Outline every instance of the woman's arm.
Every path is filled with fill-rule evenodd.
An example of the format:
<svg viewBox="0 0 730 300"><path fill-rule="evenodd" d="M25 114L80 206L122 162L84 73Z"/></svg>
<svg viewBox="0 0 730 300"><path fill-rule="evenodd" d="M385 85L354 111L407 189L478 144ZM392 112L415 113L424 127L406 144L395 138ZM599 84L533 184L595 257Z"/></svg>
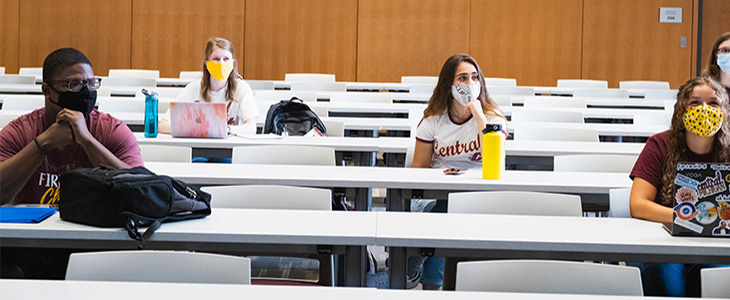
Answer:
<svg viewBox="0 0 730 300"><path fill-rule="evenodd" d="M666 207L655 202L654 200L657 194L657 188L643 178L635 177L632 186L630 196L630 211L632 217L657 222L672 222L673 213L671 207Z"/></svg>
<svg viewBox="0 0 730 300"><path fill-rule="evenodd" d="M420 141L416 140L414 151L414 156L412 166L414 168L430 168L431 166L433 151L433 144Z"/></svg>

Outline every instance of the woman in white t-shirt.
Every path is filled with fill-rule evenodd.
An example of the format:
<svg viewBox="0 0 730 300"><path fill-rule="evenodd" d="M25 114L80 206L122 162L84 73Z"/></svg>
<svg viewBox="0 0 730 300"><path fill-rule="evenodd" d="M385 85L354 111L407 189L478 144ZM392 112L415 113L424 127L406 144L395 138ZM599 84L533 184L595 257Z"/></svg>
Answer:
<svg viewBox="0 0 730 300"><path fill-rule="evenodd" d="M237 71L238 67L234 54L234 47L228 40L221 38L211 38L207 43L205 53L206 57L203 67L203 76L189 83L177 97L175 102L198 102L227 103L227 122L231 131L240 134L256 134L256 118L259 114L253 92L249 85L245 82ZM170 133L169 110L159 123L159 132L164 133Z"/></svg>
<svg viewBox="0 0 730 300"><path fill-rule="evenodd" d="M456 168L460 169L481 168L481 132L487 124L501 124L503 131L507 132L506 119L493 99L488 96L482 72L476 61L470 56L465 54L458 54L447 59L442 68L435 89L417 129L413 164L414 168ZM408 284L413 285L417 284L420 276L423 289L440 289L443 283L444 258L440 257L430 257L426 259L419 257L409 258ZM445 208L435 204L434 199L427 205L419 204L425 207L424 211L445 212ZM420 268L421 262L423 266L422 272Z"/></svg>

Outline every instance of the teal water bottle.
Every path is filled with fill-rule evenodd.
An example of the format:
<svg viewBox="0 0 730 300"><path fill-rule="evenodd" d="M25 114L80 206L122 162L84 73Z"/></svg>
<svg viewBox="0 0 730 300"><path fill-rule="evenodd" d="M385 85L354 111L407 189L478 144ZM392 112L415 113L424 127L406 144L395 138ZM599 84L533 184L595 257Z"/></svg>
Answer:
<svg viewBox="0 0 730 300"><path fill-rule="evenodd" d="M142 89L142 92L145 96L145 106L144 129L144 136L147 138L152 138L157 137L158 133L158 95L156 92L147 90L148 89Z"/></svg>

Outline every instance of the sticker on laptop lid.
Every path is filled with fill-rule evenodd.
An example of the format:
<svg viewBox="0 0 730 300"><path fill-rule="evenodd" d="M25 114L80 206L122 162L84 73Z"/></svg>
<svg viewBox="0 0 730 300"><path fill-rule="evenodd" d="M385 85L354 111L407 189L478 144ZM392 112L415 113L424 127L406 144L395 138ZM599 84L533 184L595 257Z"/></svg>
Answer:
<svg viewBox="0 0 730 300"><path fill-rule="evenodd" d="M703 230L704 227L686 220L680 219L679 216L678 217L674 219L674 224L688 229L699 234L701 234Z"/></svg>
<svg viewBox="0 0 730 300"><path fill-rule="evenodd" d="M677 174L675 178L674 183L681 186L694 189L697 189L697 186L700 182L687 176L682 174Z"/></svg>

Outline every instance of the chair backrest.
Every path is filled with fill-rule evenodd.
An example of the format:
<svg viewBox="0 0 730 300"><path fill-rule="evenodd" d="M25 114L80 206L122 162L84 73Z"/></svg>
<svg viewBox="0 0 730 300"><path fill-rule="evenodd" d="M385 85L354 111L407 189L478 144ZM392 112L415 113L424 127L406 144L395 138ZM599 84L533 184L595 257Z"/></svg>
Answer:
<svg viewBox="0 0 730 300"><path fill-rule="evenodd" d="M326 82L308 82L296 81L291 83L291 90L294 91L303 91L301 90L308 91L335 91L346 92L346 83Z"/></svg>
<svg viewBox="0 0 730 300"><path fill-rule="evenodd" d="M296 81L317 82L331 82L331 83L335 82L335 74L326 74L304 73L286 73L285 76L285 81L292 82Z"/></svg>
<svg viewBox="0 0 730 300"><path fill-rule="evenodd" d="M4 98L2 104L2 110L5 111L9 110L26 111L31 111L45 106L45 99L43 95L35 95L31 96L19 96Z"/></svg>
<svg viewBox="0 0 730 300"><path fill-rule="evenodd" d="M22 75L6 74L4 75L0 75L0 84L21 84L34 85L35 83L35 76L27 75Z"/></svg>
<svg viewBox="0 0 730 300"><path fill-rule="evenodd" d="M282 100L289 100L295 96L301 99L305 102L316 102L317 100L316 92L310 91L301 91L279 90L254 90L255 99L258 101L274 102L278 102Z"/></svg>
<svg viewBox="0 0 730 300"><path fill-rule="evenodd" d="M558 79L557 83L557 87L572 88L608 88L608 82L603 80L598 80L576 79Z"/></svg>
<svg viewBox="0 0 730 300"><path fill-rule="evenodd" d="M573 216L578 217L582 216L582 212L581 197L577 195L559 194L536 192L508 191L481 191L477 192L466 192L450 193L448 197L448 213L484 214L536 215L545 216Z"/></svg>
<svg viewBox="0 0 730 300"><path fill-rule="evenodd" d="M196 79L202 77L203 73L202 71L180 71L179 76L180 79Z"/></svg>
<svg viewBox="0 0 730 300"><path fill-rule="evenodd" d="M631 188L616 188L609 190L609 217L624 218L631 218L630 207L629 201Z"/></svg>
<svg viewBox="0 0 730 300"><path fill-rule="evenodd" d="M161 145L153 145L141 144L139 146L143 162L183 162L190 163L192 159L192 147Z"/></svg>
<svg viewBox="0 0 730 300"><path fill-rule="evenodd" d="M487 78L484 78L486 86L517 86L517 80L513 78L501 78L485 77Z"/></svg>
<svg viewBox="0 0 730 300"><path fill-rule="evenodd" d="M730 268L724 267L719 267L715 268L704 268L700 270L701 293L701 298L730 298L730 285L727 284L728 278L730 278Z"/></svg>
<svg viewBox="0 0 730 300"><path fill-rule="evenodd" d="M427 84L436 85L438 81L438 76L401 76L401 83L408 84Z"/></svg>
<svg viewBox="0 0 730 300"><path fill-rule="evenodd" d="M640 272L638 268L625 266L566 261L534 260L496 260L488 261L461 262L457 264L456 279L456 291L520 292L525 293L552 293L575 294L611 295L643 296L643 291Z"/></svg>
<svg viewBox="0 0 730 300"><path fill-rule="evenodd" d="M665 112L652 112L654 113L635 114L633 118L633 124L638 125L666 125L668 129L671 122L672 114Z"/></svg>
<svg viewBox="0 0 730 300"><path fill-rule="evenodd" d="M517 110L512 112L511 119L512 122L561 122L580 123L584 123L584 116L582 112L560 111L549 111L549 112L538 110Z"/></svg>
<svg viewBox="0 0 730 300"><path fill-rule="evenodd" d="M435 84L410 84L409 87L409 93L417 93L432 94L436 86Z"/></svg>
<svg viewBox="0 0 730 300"><path fill-rule="evenodd" d="M107 86L102 86L104 87L99 87L97 90L97 97L110 97L111 95L111 87Z"/></svg>
<svg viewBox="0 0 730 300"><path fill-rule="evenodd" d="M413 146L409 146L406 151L406 155L404 165L404 167L409 168L411 168L413 163L414 155L415 151L415 147Z"/></svg>
<svg viewBox="0 0 730 300"><path fill-rule="evenodd" d="M490 96L493 95L503 95L524 96L535 96L534 88L528 87L506 86L487 86L486 88Z"/></svg>
<svg viewBox="0 0 730 300"><path fill-rule="evenodd" d="M528 97L524 98L523 106L527 108L553 108L557 107L564 108L587 108L587 103L586 99L570 98L549 97L537 96L535 97Z"/></svg>
<svg viewBox="0 0 730 300"><path fill-rule="evenodd" d="M247 80L244 82L248 83L252 90L271 90L273 91L275 87L275 83L273 81L253 80Z"/></svg>
<svg viewBox="0 0 730 300"><path fill-rule="evenodd" d="M491 97L496 103L499 107L507 107L512 106L512 96L508 95L490 95L490 99Z"/></svg>
<svg viewBox="0 0 730 300"><path fill-rule="evenodd" d="M5 69L7 68L3 67L0 67L0 75L5 74Z"/></svg>
<svg viewBox="0 0 730 300"><path fill-rule="evenodd" d="M333 148L326 147L300 146L288 145L290 146L246 146L234 147L232 153L232 163L249 164L279 164L302 165L322 165L335 166L335 152Z"/></svg>
<svg viewBox="0 0 730 300"><path fill-rule="evenodd" d="M159 70L154 70L132 69L110 69L109 72L108 77L120 77L143 78L152 78L156 79L160 77Z"/></svg>
<svg viewBox="0 0 730 300"><path fill-rule="evenodd" d="M600 172L623 173L629 173L633 168L639 155L604 154L577 154L575 155L558 155L554 156L554 171L581 172Z"/></svg>
<svg viewBox="0 0 730 300"><path fill-rule="evenodd" d="M628 99L629 95L628 90L622 89L615 89L593 88L584 88L586 89L580 88L582 89L574 89L573 93L573 97L599 98L624 98Z"/></svg>
<svg viewBox="0 0 730 300"><path fill-rule="evenodd" d="M390 94L386 93L360 92L335 92L330 94L330 102L335 103L392 103L392 97Z"/></svg>
<svg viewBox="0 0 730 300"><path fill-rule="evenodd" d="M215 208L236 208L259 209L277 209L300 210L332 210L332 192L328 189L274 185L240 185L238 186L225 186L203 187L202 190L211 194L212 198L211 205Z"/></svg>
<svg viewBox="0 0 730 300"><path fill-rule="evenodd" d="M173 251L109 251L101 252L72 253L70 256L65 280L161 282L190 283L251 284L251 264L249 258L225 255L195 252Z"/></svg>
<svg viewBox="0 0 730 300"><path fill-rule="evenodd" d="M157 80L154 78L129 77L108 77L102 79L102 85L107 87L112 86L119 86L140 87L155 88Z"/></svg>
<svg viewBox="0 0 730 300"><path fill-rule="evenodd" d="M670 84L666 81L619 81L619 88L622 89L670 89Z"/></svg>
<svg viewBox="0 0 730 300"><path fill-rule="evenodd" d="M660 90L654 89L648 89L644 91L644 98L647 99L669 99L676 100L676 97L678 92L677 90L665 89L658 89Z"/></svg>
<svg viewBox="0 0 730 300"><path fill-rule="evenodd" d="M313 105L309 105L309 107L317 116L321 118L328 117L329 115L329 110L328 106L324 105L312 104ZM328 128L328 134L329 132L329 127L326 126L328 125L324 125ZM267 110L264 111L268 111L268 107L267 106ZM264 112L261 110L260 108L260 112ZM321 121L325 122L324 120Z"/></svg>
<svg viewBox="0 0 730 300"><path fill-rule="evenodd" d="M42 67L21 67L18 74L20 75L35 76L35 77L42 76L43 71Z"/></svg>
<svg viewBox="0 0 730 300"><path fill-rule="evenodd" d="M343 137L344 135L344 122L338 121L326 120L322 120L326 128L327 132L326 131L326 136L337 137Z"/></svg>
<svg viewBox="0 0 730 300"><path fill-rule="evenodd" d="M122 99L116 98L106 98L104 99L99 99L98 104L98 110L104 112L109 113L120 112L145 113L145 103L144 99L134 98L126 98Z"/></svg>
<svg viewBox="0 0 730 300"><path fill-rule="evenodd" d="M599 138L597 130L587 129L550 128L520 127L514 129L514 140L533 140L556 141L576 141L599 142Z"/></svg>

